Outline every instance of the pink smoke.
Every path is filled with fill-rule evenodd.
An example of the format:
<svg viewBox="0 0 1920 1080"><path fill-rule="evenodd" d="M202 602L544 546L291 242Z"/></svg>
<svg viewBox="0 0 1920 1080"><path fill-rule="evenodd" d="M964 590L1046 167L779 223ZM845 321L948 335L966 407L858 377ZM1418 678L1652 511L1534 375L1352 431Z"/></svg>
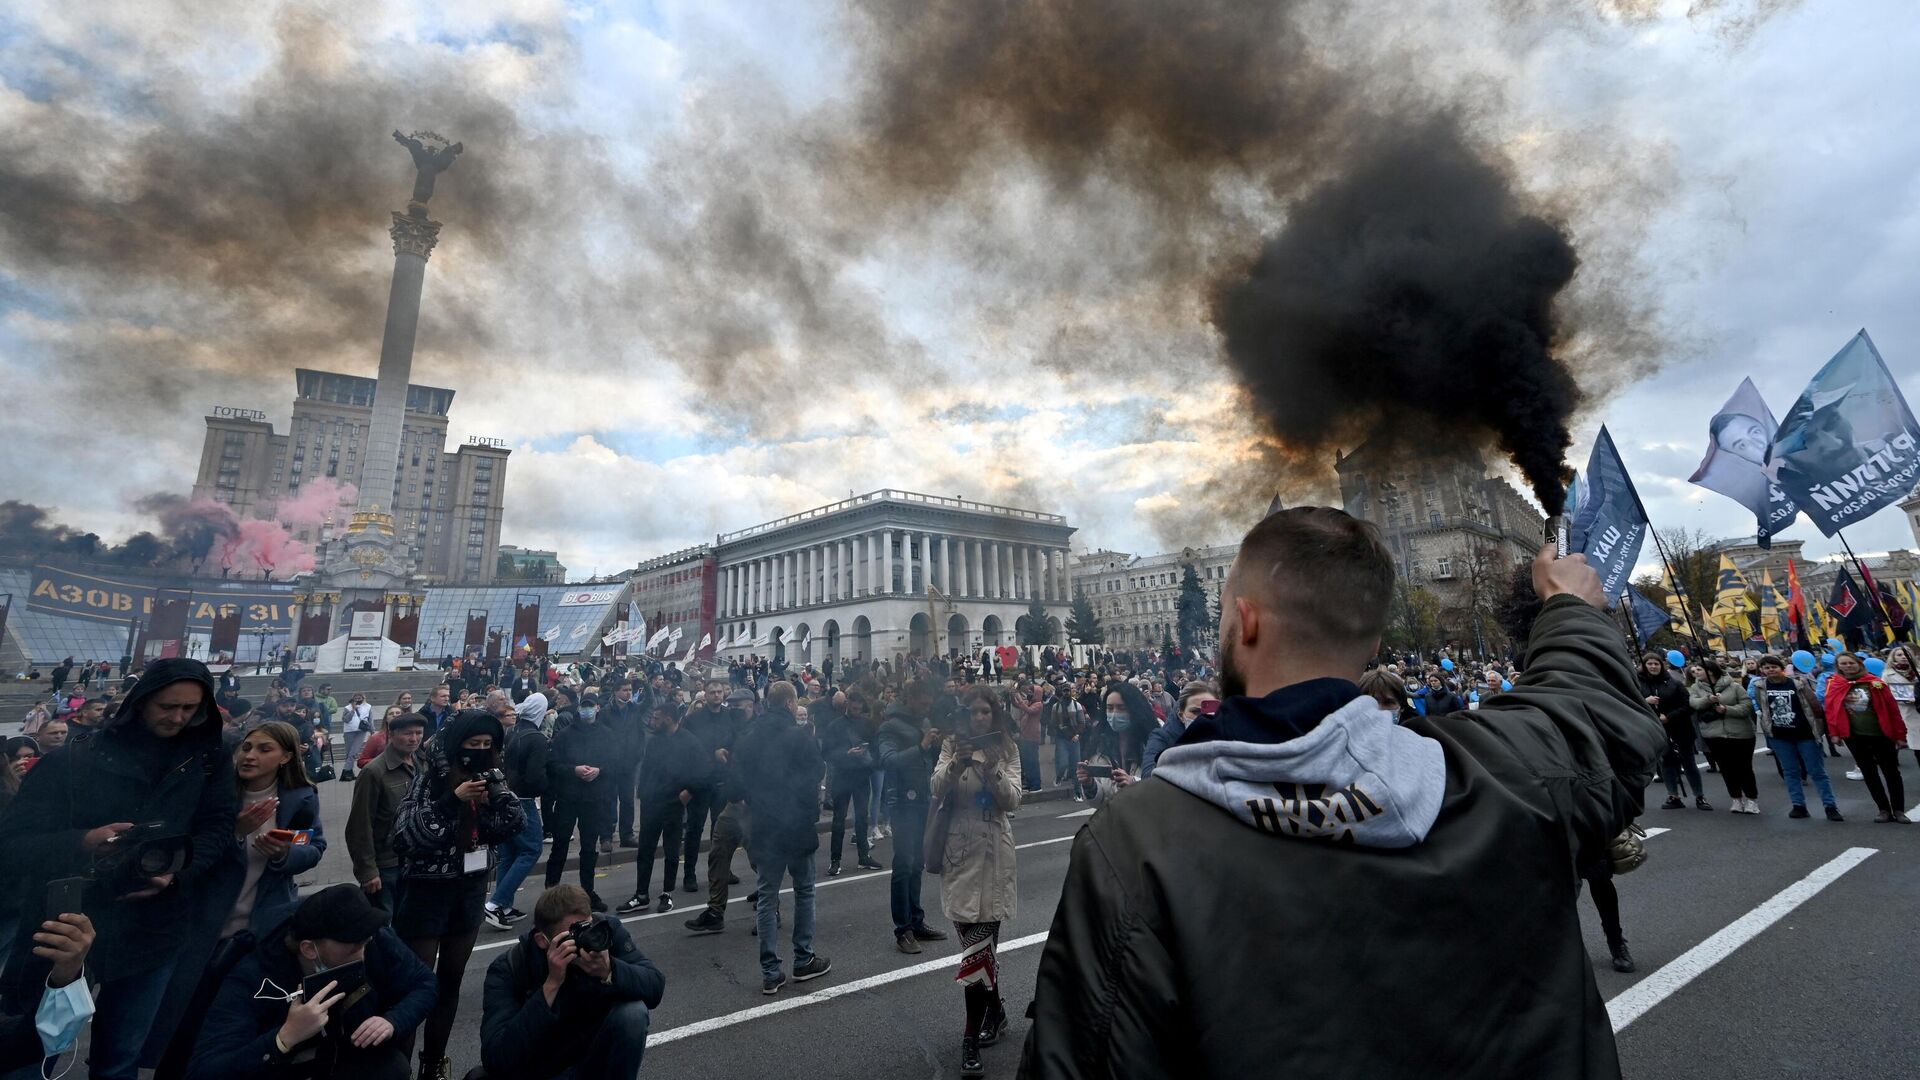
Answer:
<svg viewBox="0 0 1920 1080"><path fill-rule="evenodd" d="M358 498L356 485L340 483L331 478L319 477L306 483L298 495L279 501L274 508L274 518L293 529L317 527L321 525L329 515L335 515L338 521L343 517L337 513L343 508L353 506Z"/></svg>
<svg viewBox="0 0 1920 1080"><path fill-rule="evenodd" d="M269 572L282 577L314 570L315 559L311 548L292 537L285 526L275 521L260 519L244 519L238 522L237 534L224 546L221 555L223 565L241 573Z"/></svg>

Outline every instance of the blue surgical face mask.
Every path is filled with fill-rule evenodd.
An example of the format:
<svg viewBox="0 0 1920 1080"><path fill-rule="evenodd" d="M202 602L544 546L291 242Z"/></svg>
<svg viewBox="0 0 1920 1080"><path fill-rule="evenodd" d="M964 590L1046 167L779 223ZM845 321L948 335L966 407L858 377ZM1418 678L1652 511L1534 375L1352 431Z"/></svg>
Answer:
<svg viewBox="0 0 1920 1080"><path fill-rule="evenodd" d="M75 980L63 987L46 989L36 1013L35 1024L45 1054L51 1058L72 1049L87 1020L94 1015L95 1007L84 978Z"/></svg>
<svg viewBox="0 0 1920 1080"><path fill-rule="evenodd" d="M598 708L594 706L584 706L579 709L579 716L584 720L592 720L597 716Z"/></svg>

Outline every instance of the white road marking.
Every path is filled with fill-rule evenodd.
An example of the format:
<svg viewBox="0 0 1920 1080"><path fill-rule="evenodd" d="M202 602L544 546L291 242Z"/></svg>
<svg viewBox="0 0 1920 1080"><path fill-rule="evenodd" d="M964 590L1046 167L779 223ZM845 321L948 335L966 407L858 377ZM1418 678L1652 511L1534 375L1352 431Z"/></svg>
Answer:
<svg viewBox="0 0 1920 1080"><path fill-rule="evenodd" d="M827 987L767 1004L680 1026L650 1035L647 1042L649 1048L688 1037L704 1034L753 1020L864 991L920 975L942 970L951 972L957 969L957 955L949 955L846 983ZM1001 943L996 951L1001 954L1045 942L1049 934L1044 931Z"/></svg>
<svg viewBox="0 0 1920 1080"><path fill-rule="evenodd" d="M1879 850L1859 847L1851 848L1784 889L1606 1003L1615 1034L1711 968Z"/></svg>
<svg viewBox="0 0 1920 1080"><path fill-rule="evenodd" d="M1056 816L1060 819L1076 818L1090 816L1096 812L1097 808L1089 808L1063 814Z"/></svg>
<svg viewBox="0 0 1920 1080"><path fill-rule="evenodd" d="M692 903L663 912L657 911L620 918L620 923L629 924L674 915L691 918L707 906L702 898ZM892 876L889 869L816 880L816 889L859 881ZM476 953L513 946L519 939L519 931L509 931L513 936L475 946L472 952ZM1070 841L1075 837L1069 836L1055 838L1015 845L1017 850ZM750 883L744 882L736 888L741 895L730 896L728 904L741 903L752 890ZM782 895L792 894L793 889L789 887L781 890ZM596 873L596 880L604 875Z"/></svg>
<svg viewBox="0 0 1920 1080"><path fill-rule="evenodd" d="M1651 838L1672 831L1668 828L1662 827L1651 827L1646 829L1646 834L1647 838Z"/></svg>

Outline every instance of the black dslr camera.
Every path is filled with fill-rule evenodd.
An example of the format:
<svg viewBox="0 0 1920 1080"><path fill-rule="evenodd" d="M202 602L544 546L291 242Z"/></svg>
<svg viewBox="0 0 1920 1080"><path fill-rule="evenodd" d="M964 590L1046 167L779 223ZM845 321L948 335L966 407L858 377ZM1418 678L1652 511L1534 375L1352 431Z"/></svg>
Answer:
<svg viewBox="0 0 1920 1080"><path fill-rule="evenodd" d="M185 866L190 854L191 838L184 834L168 834L164 822L139 823L121 832L95 860L93 878L104 884L111 895L118 896L148 888L148 879L177 873Z"/></svg>
<svg viewBox="0 0 1920 1080"><path fill-rule="evenodd" d="M469 749L463 748L458 751L457 761L470 778L482 781L487 785L490 795L497 794L503 789L506 778L502 770L494 766L494 752L489 749Z"/></svg>
<svg viewBox="0 0 1920 1080"><path fill-rule="evenodd" d="M581 952L607 952L613 943L613 931L612 924L598 915L593 915L588 922L578 924L569 932L569 936Z"/></svg>

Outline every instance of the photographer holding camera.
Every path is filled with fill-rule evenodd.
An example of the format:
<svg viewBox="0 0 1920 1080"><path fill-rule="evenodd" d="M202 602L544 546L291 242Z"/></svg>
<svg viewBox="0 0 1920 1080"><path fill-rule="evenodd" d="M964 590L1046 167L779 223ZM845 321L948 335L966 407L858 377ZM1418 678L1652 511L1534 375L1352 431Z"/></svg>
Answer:
<svg viewBox="0 0 1920 1080"><path fill-rule="evenodd" d="M534 906L534 925L510 951L491 962L486 978L481 1032L483 1065L491 1076L506 1078L632 1078L638 1074L650 1025L650 1010L658 1006L664 993L664 976L638 948L619 921L593 915L586 890L564 883L547 889Z"/></svg>
<svg viewBox="0 0 1920 1080"><path fill-rule="evenodd" d="M339 883L306 898L227 974L200 1027L187 1077L191 1080L232 1080L280 1077L405 1080L409 1068L403 1046L435 1003L433 973L387 928L388 918L356 885Z"/></svg>
<svg viewBox="0 0 1920 1080"><path fill-rule="evenodd" d="M231 761L223 749L212 675L200 661L165 657L149 664L126 699L92 738L72 744L32 768L0 825L0 861L20 899L20 925L4 979L2 1011L21 1012L38 1000L50 963L31 956L32 936L48 917L49 884L81 889L81 909L99 933L89 957L98 1003L91 1048L90 1075L108 1080L133 1080L139 1055L190 929L202 879L230 853L238 804Z"/></svg>
<svg viewBox="0 0 1920 1080"><path fill-rule="evenodd" d="M468 710L454 714L418 755L418 771L395 821L394 846L401 859L402 894L393 929L421 960L436 969L439 999L426 1022L421 1077L442 1080L451 1069L445 1051L457 1009L461 981L479 930L496 855L494 846L508 843L525 828L525 815L499 767L505 733L499 720L484 711Z"/></svg>

